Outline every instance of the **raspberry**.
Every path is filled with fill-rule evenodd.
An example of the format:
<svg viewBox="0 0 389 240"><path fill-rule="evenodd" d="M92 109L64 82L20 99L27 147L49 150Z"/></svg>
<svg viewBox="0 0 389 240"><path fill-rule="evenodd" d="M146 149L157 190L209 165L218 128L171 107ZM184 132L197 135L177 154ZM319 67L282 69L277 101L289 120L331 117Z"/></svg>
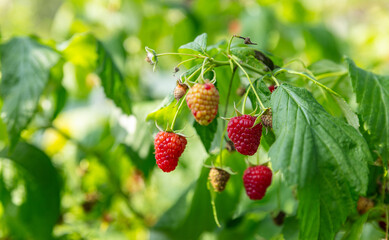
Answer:
<svg viewBox="0 0 389 240"><path fill-rule="evenodd" d="M269 86L268 89L269 89L271 93L275 90L276 87L273 85Z"/></svg>
<svg viewBox="0 0 389 240"><path fill-rule="evenodd" d="M255 117L248 115L243 115L241 116L233 117L229 122L227 128L228 136L233 142L235 147L238 152L244 155L253 155L257 152L261 137L262 131L262 124L260 123L256 125L253 129L252 127L256 119Z"/></svg>
<svg viewBox="0 0 389 240"><path fill-rule="evenodd" d="M220 192L224 191L226 185L230 177L230 174L224 170L219 168L214 168L216 167L212 168L211 169L209 173L209 179L213 187L216 192Z"/></svg>
<svg viewBox="0 0 389 240"><path fill-rule="evenodd" d="M272 181L272 171L266 166L261 165L259 166L255 166L247 168L244 173L243 178L244 185L246 192L250 199L255 200L259 200L263 198L266 192L266 190L270 185Z"/></svg>
<svg viewBox="0 0 389 240"><path fill-rule="evenodd" d="M196 120L199 124L204 126L209 125L216 116L218 109L219 98L219 94L217 90L213 84L208 82L209 83L202 84L198 83L193 86L189 91L186 98L187 104Z"/></svg>
<svg viewBox="0 0 389 240"><path fill-rule="evenodd" d="M266 127L268 127L272 128L272 112L273 111L269 110L270 111L265 114L261 116L262 125Z"/></svg>
<svg viewBox="0 0 389 240"><path fill-rule="evenodd" d="M179 101L185 94L188 88L188 86L187 85L182 83L178 81L177 80L177 84L175 89L174 90L174 96L177 101Z"/></svg>
<svg viewBox="0 0 389 240"><path fill-rule="evenodd" d="M179 158L184 151L187 141L185 137L181 136L171 132L164 132L160 131L156 136L154 140L155 154L156 162L159 168L163 170L164 172L168 172L173 171L176 167L178 163Z"/></svg>

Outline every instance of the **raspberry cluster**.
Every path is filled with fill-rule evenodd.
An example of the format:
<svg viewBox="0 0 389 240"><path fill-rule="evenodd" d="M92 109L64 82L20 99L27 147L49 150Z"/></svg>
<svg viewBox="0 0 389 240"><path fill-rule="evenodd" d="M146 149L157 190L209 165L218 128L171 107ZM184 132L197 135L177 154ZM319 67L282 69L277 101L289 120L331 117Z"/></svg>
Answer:
<svg viewBox="0 0 389 240"><path fill-rule="evenodd" d="M199 83L195 84L188 92L186 98L187 104L196 120L199 124L205 126L210 124L217 115L219 100L219 94L217 88L211 83L207 82L203 84Z"/></svg>
<svg viewBox="0 0 389 240"><path fill-rule="evenodd" d="M177 134L170 132L165 132L161 131L156 135L154 140L155 154L156 162L158 166L162 171L167 172L173 171L176 167L178 163L179 158L184 151L186 146L187 142L186 138Z"/></svg>

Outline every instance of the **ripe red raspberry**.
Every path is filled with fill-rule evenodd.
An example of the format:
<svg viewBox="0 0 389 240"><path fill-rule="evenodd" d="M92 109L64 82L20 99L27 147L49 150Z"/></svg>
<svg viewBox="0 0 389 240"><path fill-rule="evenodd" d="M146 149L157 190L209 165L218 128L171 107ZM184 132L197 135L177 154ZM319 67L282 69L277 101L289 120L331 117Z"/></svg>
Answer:
<svg viewBox="0 0 389 240"><path fill-rule="evenodd" d="M259 200L263 198L265 194L267 189L270 185L272 181L272 171L266 166L261 165L259 166L255 166L247 168L244 173L243 178L244 185L246 192L250 199L255 200Z"/></svg>
<svg viewBox="0 0 389 240"><path fill-rule="evenodd" d="M213 167L210 171L209 174L209 179L213 188L215 192L220 192L224 191L225 188L228 181L230 177L230 174L226 171L222 169Z"/></svg>
<svg viewBox="0 0 389 240"><path fill-rule="evenodd" d="M155 154L156 162L159 168L163 170L164 172L168 172L173 171L176 167L178 163L179 158L184 151L186 146L187 142L186 138L177 134L170 132L159 132L156 136L154 140Z"/></svg>
<svg viewBox="0 0 389 240"><path fill-rule="evenodd" d="M268 89L269 89L271 93L275 90L275 86L273 85L269 86Z"/></svg>
<svg viewBox="0 0 389 240"><path fill-rule="evenodd" d="M192 113L196 120L199 124L204 126L209 125L216 116L218 109L219 98L219 94L215 86L211 83L208 82L203 84L199 83L195 84L188 92L186 99L188 107L191 109Z"/></svg>
<svg viewBox="0 0 389 240"><path fill-rule="evenodd" d="M244 155L253 155L257 152L261 137L262 131L262 124L260 123L256 125L253 129L252 127L256 119L255 117L248 115L243 115L241 116L233 117L229 122L227 128L228 136L233 142L235 147L238 152Z"/></svg>

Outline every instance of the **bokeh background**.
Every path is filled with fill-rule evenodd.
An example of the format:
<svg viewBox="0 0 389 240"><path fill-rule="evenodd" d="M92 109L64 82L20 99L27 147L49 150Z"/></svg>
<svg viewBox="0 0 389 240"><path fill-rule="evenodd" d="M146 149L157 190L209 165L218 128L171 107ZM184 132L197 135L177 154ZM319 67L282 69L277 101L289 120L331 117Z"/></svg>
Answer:
<svg viewBox="0 0 389 240"><path fill-rule="evenodd" d="M60 218L54 229L54 237L58 239L149 239L152 227L175 202L190 184L198 178L207 154L191 126L187 126L186 133L192 134L191 145L182 156L179 167L173 174L165 174L155 168L152 144L153 136L157 131L153 123L144 122L147 114L157 108L163 98L174 89L176 79L172 72L179 59L175 57L162 57L155 73L145 61L145 45L159 52L176 52L179 46L191 41L199 34L207 32L209 45L227 39L234 34L248 36L261 48L281 58L286 62L300 58L307 66L321 59L327 59L340 63L345 55L353 59L359 66L381 74L389 74L389 1L385 0L285 0L279 1L227 0L145 1L126 0L0 0L0 42L5 42L15 36L33 35L58 48L76 34L92 33L106 44L124 76L132 99L133 113L129 116L122 113L105 97L96 75L91 72L88 62L78 65L67 62L64 66L64 87L69 94L66 106L54 122L56 129L39 130L39 117L22 134L23 138L43 149L52 160L61 177L62 182ZM28 179L23 178L23 172L10 162L4 161L0 167L4 180L12 190L15 203L23 201L23 185ZM266 217L266 207L252 215L256 222L261 222L271 229L267 235L256 235L258 239L270 239L277 236L277 228L271 228L271 219ZM0 221L0 239L11 239L10 230ZM79 148L96 149L110 153L102 159L99 155L86 153ZM215 231L202 232L201 239L215 239L223 235ZM41 108L50 107L50 100L42 99ZM0 202L0 218L6 213ZM295 203L291 202L289 208L295 212ZM89 53L82 47L77 54ZM371 227L367 234L374 234L375 229Z"/></svg>

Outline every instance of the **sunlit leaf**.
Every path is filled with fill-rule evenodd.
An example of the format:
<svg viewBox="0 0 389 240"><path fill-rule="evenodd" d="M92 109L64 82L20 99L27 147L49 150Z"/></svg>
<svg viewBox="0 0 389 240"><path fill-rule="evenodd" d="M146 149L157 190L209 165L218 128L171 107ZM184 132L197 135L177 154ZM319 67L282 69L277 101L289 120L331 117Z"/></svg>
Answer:
<svg viewBox="0 0 389 240"><path fill-rule="evenodd" d="M207 34L205 33L202 34L196 37L194 41L181 46L179 49L189 49L193 50L197 52L204 53L206 52L207 44Z"/></svg>
<svg viewBox="0 0 389 240"><path fill-rule="evenodd" d="M93 69L96 65L96 61L98 57L96 50L97 45L96 38L91 34L81 33L83 34L77 34L73 36L70 40L62 44L58 47L62 52L64 58L74 64L89 70Z"/></svg>
<svg viewBox="0 0 389 240"><path fill-rule="evenodd" d="M99 76L105 93L108 98L112 99L117 106L126 114L131 114L131 99L126 85L122 74L119 70L112 57L108 51L105 47L102 42L98 41L97 44L98 59L96 72Z"/></svg>
<svg viewBox="0 0 389 240"><path fill-rule="evenodd" d="M173 93L170 93L163 101L156 111L152 112L147 115L146 120L147 121L151 120L154 121L160 126L164 128L168 126L167 125L172 123L174 116L174 115L178 108L178 104L175 100L174 95ZM181 100L182 101L186 99Z"/></svg>
<svg viewBox="0 0 389 240"><path fill-rule="evenodd" d="M370 137L367 141L378 148L386 163L389 159L389 76L377 75L371 72L369 72L357 67L351 59L347 59L349 67L349 71L352 83L353 89L356 94L358 105L358 111L362 118L364 126L370 135Z"/></svg>
<svg viewBox="0 0 389 240"><path fill-rule="evenodd" d="M48 81L51 67L55 65L59 58L58 54L50 48L39 43L33 39L27 38L13 38L3 46L1 59L2 69L2 79L0 87L0 94L4 101L1 113L2 118L7 127L11 145L13 146L17 143L21 131L26 128L28 124L34 115L41 95Z"/></svg>

